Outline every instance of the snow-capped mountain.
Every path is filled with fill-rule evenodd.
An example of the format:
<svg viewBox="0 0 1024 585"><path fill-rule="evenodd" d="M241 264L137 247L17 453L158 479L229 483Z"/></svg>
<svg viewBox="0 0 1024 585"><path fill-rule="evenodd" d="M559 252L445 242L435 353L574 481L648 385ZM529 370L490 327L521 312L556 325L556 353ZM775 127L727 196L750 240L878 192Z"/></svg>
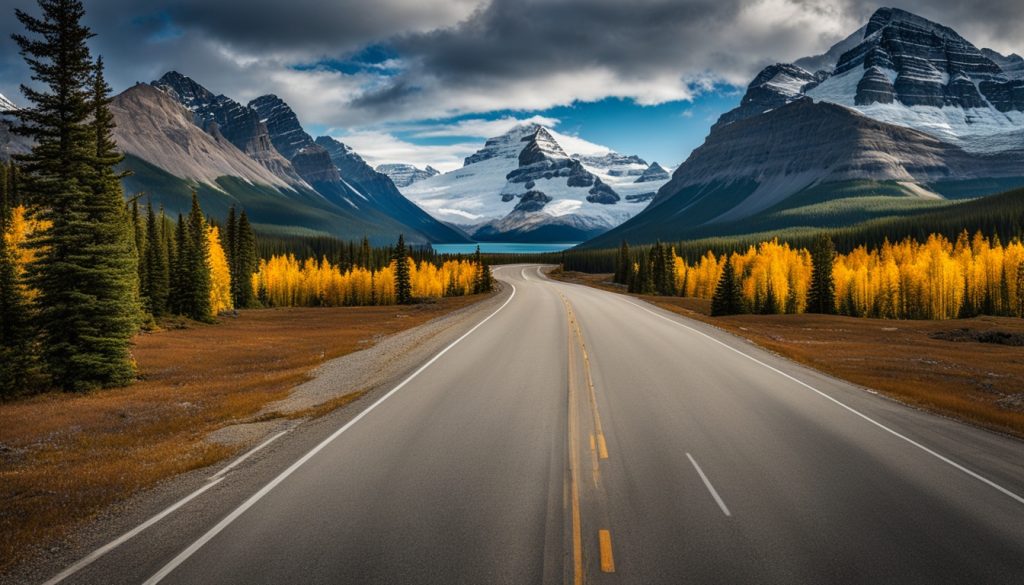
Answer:
<svg viewBox="0 0 1024 585"><path fill-rule="evenodd" d="M652 195L664 181L636 182L650 166L638 157L625 156L536 124L518 125L502 135L488 139L483 148L466 158L462 168L413 183L403 189L403 193L438 219L464 227L475 239L497 241L580 241L613 228L641 210L643 195ZM586 152L569 155L563 145Z"/></svg>
<svg viewBox="0 0 1024 585"><path fill-rule="evenodd" d="M1024 136L1024 60L1017 55L1005 56L987 49L979 49L950 28L899 9L883 8L875 12L868 24L821 56L802 59L793 64L777 64L764 69L749 86L740 107L722 116L717 125L727 124L769 111L806 96L816 101L833 103L853 109L876 120L917 129L972 151L996 151L1019 147Z"/></svg>
<svg viewBox="0 0 1024 585"><path fill-rule="evenodd" d="M402 188L407 187L413 183L441 174L439 171L428 165L424 169L420 169L411 164L401 163L379 164L375 170L380 173L387 175L398 188Z"/></svg>
<svg viewBox="0 0 1024 585"><path fill-rule="evenodd" d="M15 110L18 109L16 105L2 94L0 94L0 112Z"/></svg>
<svg viewBox="0 0 1024 585"><path fill-rule="evenodd" d="M353 238L367 236L377 244L391 243L403 232L410 243L467 241L460 232L435 220L402 196L387 177L372 170L359 156L340 143L319 144L303 130L294 112L277 96L265 96L246 106L209 90L184 75L172 71L151 85L140 83L115 97L110 107L116 121L115 140L128 157L123 165L135 173L124 179L126 192L145 192L171 212L187 211L192 188L197 189L205 210L216 216L223 216L231 204L243 207L262 232L287 234L302 232Z"/></svg>
<svg viewBox="0 0 1024 585"><path fill-rule="evenodd" d="M861 221L936 200L982 196L1024 185L1024 60L977 48L951 29L899 9L883 8L876 11L867 24L822 55L769 66L752 80L740 105L721 116L706 139L675 172L642 213L602 237L592 245L614 245L622 238L635 241L699 237L796 227L840 226L854 218Z"/></svg>

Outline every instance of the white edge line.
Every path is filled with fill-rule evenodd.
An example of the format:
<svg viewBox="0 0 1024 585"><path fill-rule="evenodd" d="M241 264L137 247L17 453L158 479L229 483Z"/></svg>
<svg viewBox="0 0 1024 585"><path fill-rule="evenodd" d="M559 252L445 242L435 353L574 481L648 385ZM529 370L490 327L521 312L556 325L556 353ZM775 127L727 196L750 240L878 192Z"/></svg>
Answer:
<svg viewBox="0 0 1024 585"><path fill-rule="evenodd" d="M1019 503L1024 504L1024 498L1006 488L958 463L864 414L822 391L764 362L705 333L678 321L659 314L631 301L622 299L627 303L666 321L694 332L782 376L812 391L870 423L918 448L960 471L1010 497Z"/></svg>
<svg viewBox="0 0 1024 585"><path fill-rule="evenodd" d="M246 460L257 452L261 450L280 437L287 433L288 429L279 432L236 459L232 462L210 477L209 479L215 479L220 477Z"/></svg>
<svg viewBox="0 0 1024 585"><path fill-rule="evenodd" d="M155 585L179 566L276 487L299 468L382 403L405 386L451 349L496 315L509 304L516 294L516 287L509 281L513 293L500 307L442 350L395 387L317 445L238 507L192 544L169 562L150 578L142 585Z"/></svg>
<svg viewBox="0 0 1024 585"><path fill-rule="evenodd" d="M107 544L97 549L87 556L75 563L47 581L42 585L54 585L91 564L104 555L124 543L183 506L206 491L218 484L224 477L220 477L193 492L140 525Z"/></svg>
<svg viewBox="0 0 1024 585"><path fill-rule="evenodd" d="M687 452L686 455L697 472L708 490L726 517L730 517L731 515L730 511L701 468L691 454Z"/></svg>

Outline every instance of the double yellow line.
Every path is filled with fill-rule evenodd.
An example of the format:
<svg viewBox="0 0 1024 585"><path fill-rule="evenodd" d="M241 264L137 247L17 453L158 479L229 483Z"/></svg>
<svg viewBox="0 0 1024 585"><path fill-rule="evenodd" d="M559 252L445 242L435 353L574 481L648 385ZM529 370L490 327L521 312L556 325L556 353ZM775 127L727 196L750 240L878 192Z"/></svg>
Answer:
<svg viewBox="0 0 1024 585"><path fill-rule="evenodd" d="M592 454L595 487L599 486L599 460L608 459L608 449L598 409L589 356L579 323L571 304L565 296L560 294L565 307L570 331L568 357L568 428L572 529L573 567L573 585L583 585L585 572L583 556L583 544L579 481L580 468L579 457L579 402L577 396L577 378L575 354L577 346L582 353L588 404L592 413L594 432L590 436L590 450ZM610 530L602 529L598 531L600 570L606 573L615 573L615 567Z"/></svg>

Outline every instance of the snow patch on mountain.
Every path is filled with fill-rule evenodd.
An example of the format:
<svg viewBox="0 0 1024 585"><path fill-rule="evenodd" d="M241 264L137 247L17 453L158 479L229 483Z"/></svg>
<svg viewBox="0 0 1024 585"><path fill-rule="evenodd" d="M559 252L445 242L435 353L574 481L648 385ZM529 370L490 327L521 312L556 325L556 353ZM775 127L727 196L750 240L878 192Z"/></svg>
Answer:
<svg viewBox="0 0 1024 585"><path fill-rule="evenodd" d="M437 219L466 227L472 232L492 237L508 232L523 232L545 227L559 226L586 233L595 233L612 228L638 213L668 177L650 182L636 182L650 166L638 157L618 154L608 148L534 124L516 126L502 135L488 139L483 148L466 158L463 168L412 183L402 189L403 193Z"/></svg>
<svg viewBox="0 0 1024 585"><path fill-rule="evenodd" d="M18 109L16 105L2 94L0 94L0 112L8 111L12 111Z"/></svg>

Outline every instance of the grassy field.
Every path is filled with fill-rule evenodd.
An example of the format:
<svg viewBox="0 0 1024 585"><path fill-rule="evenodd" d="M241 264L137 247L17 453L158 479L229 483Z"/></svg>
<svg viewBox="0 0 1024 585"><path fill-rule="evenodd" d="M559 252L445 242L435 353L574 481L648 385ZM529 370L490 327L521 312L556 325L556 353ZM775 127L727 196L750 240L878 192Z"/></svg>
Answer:
<svg viewBox="0 0 1024 585"><path fill-rule="evenodd" d="M236 453L241 448L205 442L208 433L229 425L252 420L265 405L283 398L321 362L371 346L377 337L408 329L479 300L479 296L448 298L435 303L400 307L313 308L242 311L239 318L225 318L217 325L187 324L187 328L167 329L138 336L133 352L143 378L133 386L79 395L54 393L0 405L0 562L0 573L15 563L29 548L54 541L110 504L176 474L210 465ZM304 414L316 417L355 398L351 395Z"/></svg>
<svg viewBox="0 0 1024 585"><path fill-rule="evenodd" d="M815 315L742 315L711 318L710 302L702 299L637 295L646 301L671 311L712 324L795 361L862 386L876 390L907 404L991 429L1024 438L1024 349L1011 343L1024 343L1024 319L985 317L970 319L937 321L885 320ZM610 274L554 273L557 278L622 293L624 288L610 283Z"/></svg>

